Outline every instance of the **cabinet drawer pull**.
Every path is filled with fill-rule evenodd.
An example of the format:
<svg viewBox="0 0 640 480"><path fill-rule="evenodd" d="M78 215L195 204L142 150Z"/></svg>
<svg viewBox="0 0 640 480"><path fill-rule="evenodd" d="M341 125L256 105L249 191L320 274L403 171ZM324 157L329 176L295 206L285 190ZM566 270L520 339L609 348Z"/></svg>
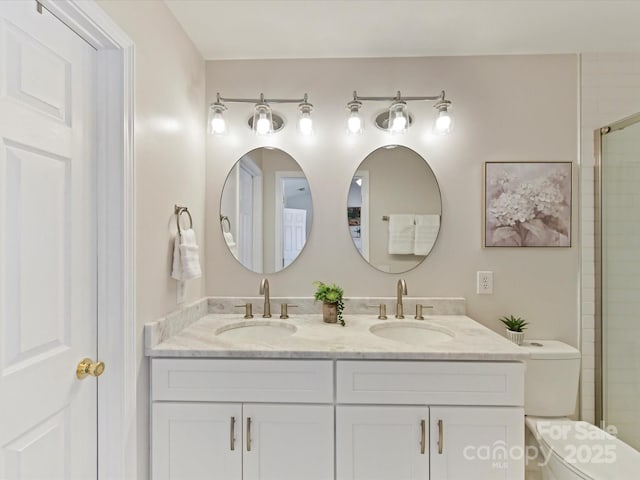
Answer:
<svg viewBox="0 0 640 480"><path fill-rule="evenodd" d="M246 446L247 452L251 452L251 417L247 417L246 432L246 438L247 436L246 442Z"/></svg>
<svg viewBox="0 0 640 480"><path fill-rule="evenodd" d="M426 420L422 419L421 422L421 437L420 450L420 454L425 454L426 446Z"/></svg>
<svg viewBox="0 0 640 480"><path fill-rule="evenodd" d="M443 452L443 420L438 420L438 454L442 454Z"/></svg>
<svg viewBox="0 0 640 480"><path fill-rule="evenodd" d="M230 418L230 450L233 451L235 450L235 417L233 416L231 417Z"/></svg>

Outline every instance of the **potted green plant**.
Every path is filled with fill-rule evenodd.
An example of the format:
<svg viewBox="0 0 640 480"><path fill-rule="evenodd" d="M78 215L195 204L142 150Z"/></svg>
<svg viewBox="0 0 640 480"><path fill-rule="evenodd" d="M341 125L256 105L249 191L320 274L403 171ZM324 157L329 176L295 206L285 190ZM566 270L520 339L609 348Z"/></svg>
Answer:
<svg viewBox="0 0 640 480"><path fill-rule="evenodd" d="M514 343L518 345L522 345L524 338L524 331L527 327L528 323L523 318L511 316L504 316L499 319L505 326L507 330L507 337Z"/></svg>
<svg viewBox="0 0 640 480"><path fill-rule="evenodd" d="M343 326L346 326L342 314L344 309L343 296L343 289L335 284L326 284L319 281L312 282L317 288L315 294L315 301L323 301L323 320L327 323L339 323Z"/></svg>

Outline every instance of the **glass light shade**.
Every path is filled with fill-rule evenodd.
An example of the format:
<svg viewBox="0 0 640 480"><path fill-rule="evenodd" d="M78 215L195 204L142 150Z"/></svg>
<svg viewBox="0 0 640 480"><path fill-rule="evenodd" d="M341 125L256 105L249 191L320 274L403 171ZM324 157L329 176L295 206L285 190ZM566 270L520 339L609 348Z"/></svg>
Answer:
<svg viewBox="0 0 640 480"><path fill-rule="evenodd" d="M359 105L352 105L348 107L350 110L347 119L347 133L351 135L357 135L363 133L363 123L361 115L359 109Z"/></svg>
<svg viewBox="0 0 640 480"><path fill-rule="evenodd" d="M307 103L304 103L299 106L298 126L298 130L300 134L307 136L311 135L313 132L313 123L311 115L312 105Z"/></svg>
<svg viewBox="0 0 640 480"><path fill-rule="evenodd" d="M273 127L272 114L270 106L266 104L256 104L256 108L253 119L253 123L252 123L254 132L258 135L270 135L273 131Z"/></svg>
<svg viewBox="0 0 640 480"><path fill-rule="evenodd" d="M215 104L210 107L208 118L208 133L216 135L223 135L227 132L226 126L226 122L224 118L223 113L226 108L222 105L217 105Z"/></svg>
<svg viewBox="0 0 640 480"><path fill-rule="evenodd" d="M439 111L437 116L434 122L434 133L441 135L445 135L450 134L452 130L453 120L450 114L445 107Z"/></svg>
<svg viewBox="0 0 640 480"><path fill-rule="evenodd" d="M390 106L389 111L388 128L390 133L403 133L407 130L409 123L409 118L406 103L401 101L396 101Z"/></svg>

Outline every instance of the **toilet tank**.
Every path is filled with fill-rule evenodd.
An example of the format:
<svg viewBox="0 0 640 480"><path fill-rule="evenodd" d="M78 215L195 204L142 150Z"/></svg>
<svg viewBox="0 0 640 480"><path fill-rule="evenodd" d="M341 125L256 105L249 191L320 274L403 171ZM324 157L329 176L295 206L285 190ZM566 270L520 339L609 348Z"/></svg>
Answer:
<svg viewBox="0 0 640 480"><path fill-rule="evenodd" d="M531 357L526 360L525 381L525 414L534 416L559 417L575 414L580 370L580 353L577 349L559 341L551 340L532 340L524 343L522 347L529 351Z"/></svg>

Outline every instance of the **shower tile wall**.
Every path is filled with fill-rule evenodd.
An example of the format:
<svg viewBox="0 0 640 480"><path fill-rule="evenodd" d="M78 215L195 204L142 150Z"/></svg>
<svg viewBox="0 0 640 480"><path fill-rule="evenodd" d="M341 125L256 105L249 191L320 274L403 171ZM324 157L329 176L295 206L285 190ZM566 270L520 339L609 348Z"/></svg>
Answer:
<svg viewBox="0 0 640 480"><path fill-rule="evenodd" d="M594 347L595 280L594 255L594 156L593 133L595 129L640 111L640 54L582 54L581 59L581 214L582 246L581 329L583 359L582 372L581 411L583 420L594 422L595 414L594 373L595 366Z"/></svg>

